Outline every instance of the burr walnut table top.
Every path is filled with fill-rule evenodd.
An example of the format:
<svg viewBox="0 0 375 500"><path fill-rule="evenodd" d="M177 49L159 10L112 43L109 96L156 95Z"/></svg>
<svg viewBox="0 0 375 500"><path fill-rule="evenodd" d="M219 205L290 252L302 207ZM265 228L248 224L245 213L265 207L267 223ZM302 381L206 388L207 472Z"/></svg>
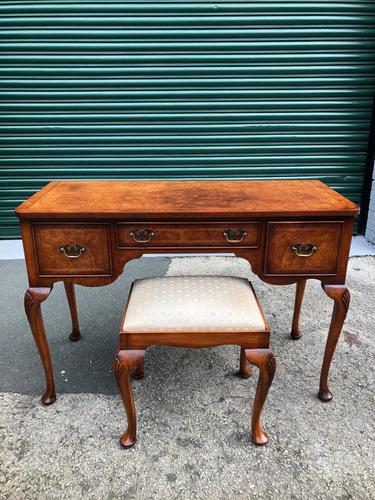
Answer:
<svg viewBox="0 0 375 500"><path fill-rule="evenodd" d="M85 217L98 218L122 217L132 219L185 218L187 214L192 218L200 218L247 217L288 216L298 217L323 216L354 216L360 211L356 205L319 181L314 180L280 181L232 181L59 181L50 183L16 209L16 214L22 218L67 218L72 219Z"/></svg>

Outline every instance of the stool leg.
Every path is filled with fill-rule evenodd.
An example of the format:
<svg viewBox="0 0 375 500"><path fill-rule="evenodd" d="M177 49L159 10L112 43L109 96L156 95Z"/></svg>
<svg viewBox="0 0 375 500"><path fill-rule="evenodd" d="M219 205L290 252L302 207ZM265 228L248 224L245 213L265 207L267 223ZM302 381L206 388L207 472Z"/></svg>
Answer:
<svg viewBox="0 0 375 500"><path fill-rule="evenodd" d="M270 387L275 373L276 363L273 353L271 349L246 349L245 351L247 360L259 368L260 372L257 386L252 415L252 440L255 445L265 445L268 440L267 434L262 429L260 421L261 413Z"/></svg>
<svg viewBox="0 0 375 500"><path fill-rule="evenodd" d="M127 448L132 447L136 441L136 413L131 382L131 375L141 363L143 367L144 351L138 350L119 350L116 356L113 365L113 369L127 416L128 423L127 430L120 436L120 443L122 447Z"/></svg>
<svg viewBox="0 0 375 500"><path fill-rule="evenodd" d="M240 356L240 364L239 375L243 378L249 378L252 374L252 372L247 360L246 356L245 349L241 347Z"/></svg>

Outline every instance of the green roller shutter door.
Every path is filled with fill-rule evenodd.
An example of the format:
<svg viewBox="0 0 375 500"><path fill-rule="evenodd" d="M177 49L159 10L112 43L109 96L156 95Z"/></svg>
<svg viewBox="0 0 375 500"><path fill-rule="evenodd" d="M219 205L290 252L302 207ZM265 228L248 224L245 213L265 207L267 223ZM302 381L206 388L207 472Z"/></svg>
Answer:
<svg viewBox="0 0 375 500"><path fill-rule="evenodd" d="M360 201L375 76L375 1L332 1L186 2L60 1L1 1L1 117L0 237L18 237L18 222L13 213L14 207L50 180L61 179L174 179L211 178L254 179L319 178L356 202Z"/></svg>

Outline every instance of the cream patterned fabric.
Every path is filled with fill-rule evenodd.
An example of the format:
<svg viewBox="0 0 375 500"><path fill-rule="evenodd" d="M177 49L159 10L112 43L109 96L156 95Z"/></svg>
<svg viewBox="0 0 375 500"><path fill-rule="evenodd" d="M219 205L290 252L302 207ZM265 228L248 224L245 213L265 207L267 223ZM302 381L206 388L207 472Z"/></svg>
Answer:
<svg viewBox="0 0 375 500"><path fill-rule="evenodd" d="M252 288L248 280L234 277L210 276L176 276L172 277L148 278L135 281L123 326L123 332L198 331L264 331L266 327Z"/></svg>

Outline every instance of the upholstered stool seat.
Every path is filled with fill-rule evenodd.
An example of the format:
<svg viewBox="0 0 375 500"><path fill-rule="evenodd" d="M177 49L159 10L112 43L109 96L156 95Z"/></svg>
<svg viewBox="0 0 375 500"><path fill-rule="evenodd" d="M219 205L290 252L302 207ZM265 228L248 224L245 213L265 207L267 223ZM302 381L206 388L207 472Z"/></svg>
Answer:
<svg viewBox="0 0 375 500"><path fill-rule="evenodd" d="M233 277L205 276L177 276L171 277L150 278L135 281L131 293L126 314L122 327L122 332L191 331L266 331L267 327L261 310L249 280Z"/></svg>
<svg viewBox="0 0 375 500"><path fill-rule="evenodd" d="M252 417L252 439L255 444L264 445L268 439L260 424L260 414L273 378L275 367L275 360L269 345L270 330L250 281L241 278L213 276L177 276L136 280L132 286L121 324L119 348L114 363L114 371L128 418L128 427L120 440L122 446L127 447L134 445L136 438L136 418L130 377L139 378L143 377L144 350L151 345L165 345L196 348L230 344L241 346L240 367L240 374L247 379L251 374L248 362L259 367L260 372Z"/></svg>

